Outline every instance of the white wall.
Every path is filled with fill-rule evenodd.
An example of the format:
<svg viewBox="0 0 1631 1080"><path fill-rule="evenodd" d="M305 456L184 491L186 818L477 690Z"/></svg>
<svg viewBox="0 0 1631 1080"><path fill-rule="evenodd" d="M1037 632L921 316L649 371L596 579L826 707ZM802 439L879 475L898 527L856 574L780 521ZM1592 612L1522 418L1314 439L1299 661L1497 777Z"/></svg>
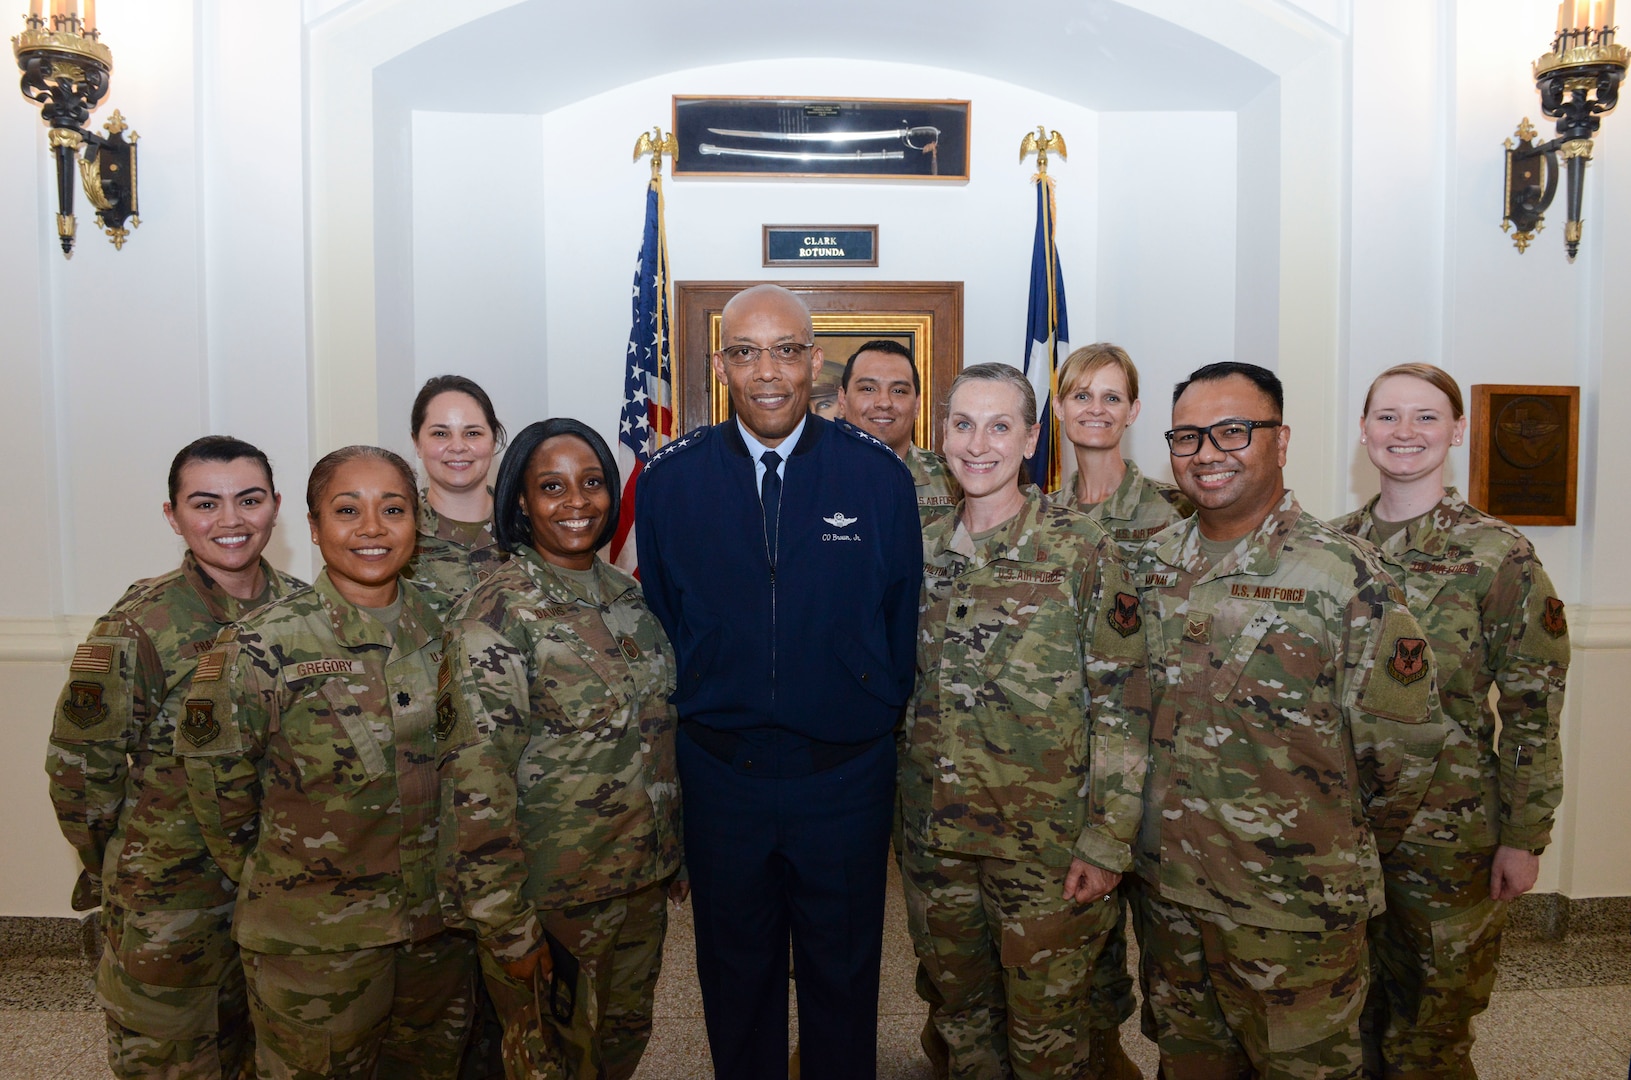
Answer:
<svg viewBox="0 0 1631 1080"><path fill-rule="evenodd" d="M1053 163L1073 341L1121 340L1146 370L1146 413L1128 447L1139 460L1159 463L1169 383L1201 362L1231 354L1276 366L1287 383L1297 491L1318 513L1345 509L1375 491L1357 444L1358 403L1375 370L1404 359L1431 359L1471 382L1572 382L1584 386L1579 527L1530 530L1570 610L1575 656L1564 736L1569 790L1540 886L1578 896L1631 894L1631 789L1617 775L1631 748L1623 713L1631 661L1631 479L1606 428L1631 404L1626 250L1631 250L1631 119L1609 115L1588 174L1585 243L1575 266L1561 254L1561 206L1527 255L1498 230L1500 144L1524 114L1540 121L1528 63L1546 47L1555 5L1534 0L1307 0L1129 0L1082 13L1066 29L1083 62L1042 68L979 42L1010 32L1005 18L953 0L962 29L938 39L933 68L910 45L872 34L866 58L833 58L869 10L852 3L845 35L811 57L789 57L773 19L742 20L739 34L670 51L699 65L657 75L595 39L628 67L591 96L551 83L540 112L471 114L376 87L376 67L484 14L538 6L501 0L361 0L284 5L155 0L104 7L103 30L119 61L110 99L141 133L143 225L117 253L93 229L81 198L79 252L66 263L54 247L54 184L36 111L15 99L0 108L0 190L33 194L0 203L0 392L26 465L0 474L0 672L0 914L64 914L73 863L48 811L39 761L65 658L86 623L134 578L168 568L181 550L158 514L164 470L175 447L208 430L229 430L270 450L289 501L272 553L279 564L310 574L299 496L313 454L376 435L404 448L406 402L426 374L462 368L490 386L513 427L548 413L578 416L610 433L618 402L647 166L627 161L636 133L667 121L673 92L972 98L975 139L971 181L949 185L671 180L665 184L674 275L683 280L798 277L964 280L967 360L1019 359L1035 203L1017 142L1039 122L1065 133L1072 157ZM1134 25L1220 41L1273 78L1230 67L1209 113L1204 78L1182 88L1183 103L1134 114L1091 79L1122 9ZM760 268L760 224L796 220L879 223L882 266L850 272ZM911 0L876 5L880 27L910 17ZM559 12L564 22L611 17L587 6Z"/></svg>

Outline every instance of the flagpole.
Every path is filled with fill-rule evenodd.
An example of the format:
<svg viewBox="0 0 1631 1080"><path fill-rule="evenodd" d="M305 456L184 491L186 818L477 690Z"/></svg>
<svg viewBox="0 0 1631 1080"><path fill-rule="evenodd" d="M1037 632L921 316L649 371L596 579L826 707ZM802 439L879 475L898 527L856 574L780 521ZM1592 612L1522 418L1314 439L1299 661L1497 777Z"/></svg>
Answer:
<svg viewBox="0 0 1631 1080"><path fill-rule="evenodd" d="M1067 158L1066 144L1060 133L1039 125L1035 132L1027 132L1022 142L1019 159L1023 163L1032 152L1036 155L1037 171L1030 179L1041 186L1039 204L1040 224L1043 235L1046 284L1047 318L1048 408L1058 396L1057 369L1059 310L1058 284L1059 276L1055 234L1056 220L1055 185L1048 173L1048 154L1051 149L1063 160ZM1048 491L1059 489L1064 474L1060 426L1049 421L1047 477L1040 479Z"/></svg>

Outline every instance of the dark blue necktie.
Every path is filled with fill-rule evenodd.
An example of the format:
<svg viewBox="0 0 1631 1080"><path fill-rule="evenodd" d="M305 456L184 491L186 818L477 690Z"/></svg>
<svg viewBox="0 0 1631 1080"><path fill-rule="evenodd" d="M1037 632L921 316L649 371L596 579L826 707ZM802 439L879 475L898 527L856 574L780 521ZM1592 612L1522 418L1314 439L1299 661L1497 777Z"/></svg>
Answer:
<svg viewBox="0 0 1631 1080"><path fill-rule="evenodd" d="M772 568L776 565L777 531L782 484L777 468L782 459L776 451L768 450L759 458L765 469L761 485L761 497L767 555Z"/></svg>

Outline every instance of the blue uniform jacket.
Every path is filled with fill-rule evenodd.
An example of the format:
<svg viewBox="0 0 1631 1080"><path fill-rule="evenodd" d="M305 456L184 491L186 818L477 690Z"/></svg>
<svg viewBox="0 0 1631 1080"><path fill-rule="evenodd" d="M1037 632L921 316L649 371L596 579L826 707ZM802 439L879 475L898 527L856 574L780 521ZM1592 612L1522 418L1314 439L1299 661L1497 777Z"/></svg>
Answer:
<svg viewBox="0 0 1631 1080"><path fill-rule="evenodd" d="M636 533L642 583L649 606L663 625L677 653L677 689L672 699L681 717L723 730L772 727L825 742L860 743L892 732L913 687L922 549L914 486L908 469L885 444L845 423L812 417L784 465L777 567L771 572L754 466L734 420L691 432L654 456L636 486Z"/></svg>

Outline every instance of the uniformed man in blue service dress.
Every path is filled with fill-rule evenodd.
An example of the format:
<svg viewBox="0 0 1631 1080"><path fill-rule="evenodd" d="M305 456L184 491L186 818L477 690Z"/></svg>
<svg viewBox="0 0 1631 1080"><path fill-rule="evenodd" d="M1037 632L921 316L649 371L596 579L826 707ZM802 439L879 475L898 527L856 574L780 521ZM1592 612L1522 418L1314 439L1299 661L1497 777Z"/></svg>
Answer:
<svg viewBox="0 0 1631 1080"><path fill-rule="evenodd" d="M653 457L638 487L636 525L645 597L672 640L677 655L680 780L685 803L684 846L694 905L698 972L715 1074L721 1080L770 1080L787 1075L788 938L796 967L803 1077L813 1080L864 1080L876 1074L877 1006L888 843L894 802L894 732L912 688L922 549L912 475L888 446L853 426L808 414L811 385L823 359L806 306L786 289L762 284L738 294L725 306L713 373L728 387L735 418L688 434Z"/></svg>

